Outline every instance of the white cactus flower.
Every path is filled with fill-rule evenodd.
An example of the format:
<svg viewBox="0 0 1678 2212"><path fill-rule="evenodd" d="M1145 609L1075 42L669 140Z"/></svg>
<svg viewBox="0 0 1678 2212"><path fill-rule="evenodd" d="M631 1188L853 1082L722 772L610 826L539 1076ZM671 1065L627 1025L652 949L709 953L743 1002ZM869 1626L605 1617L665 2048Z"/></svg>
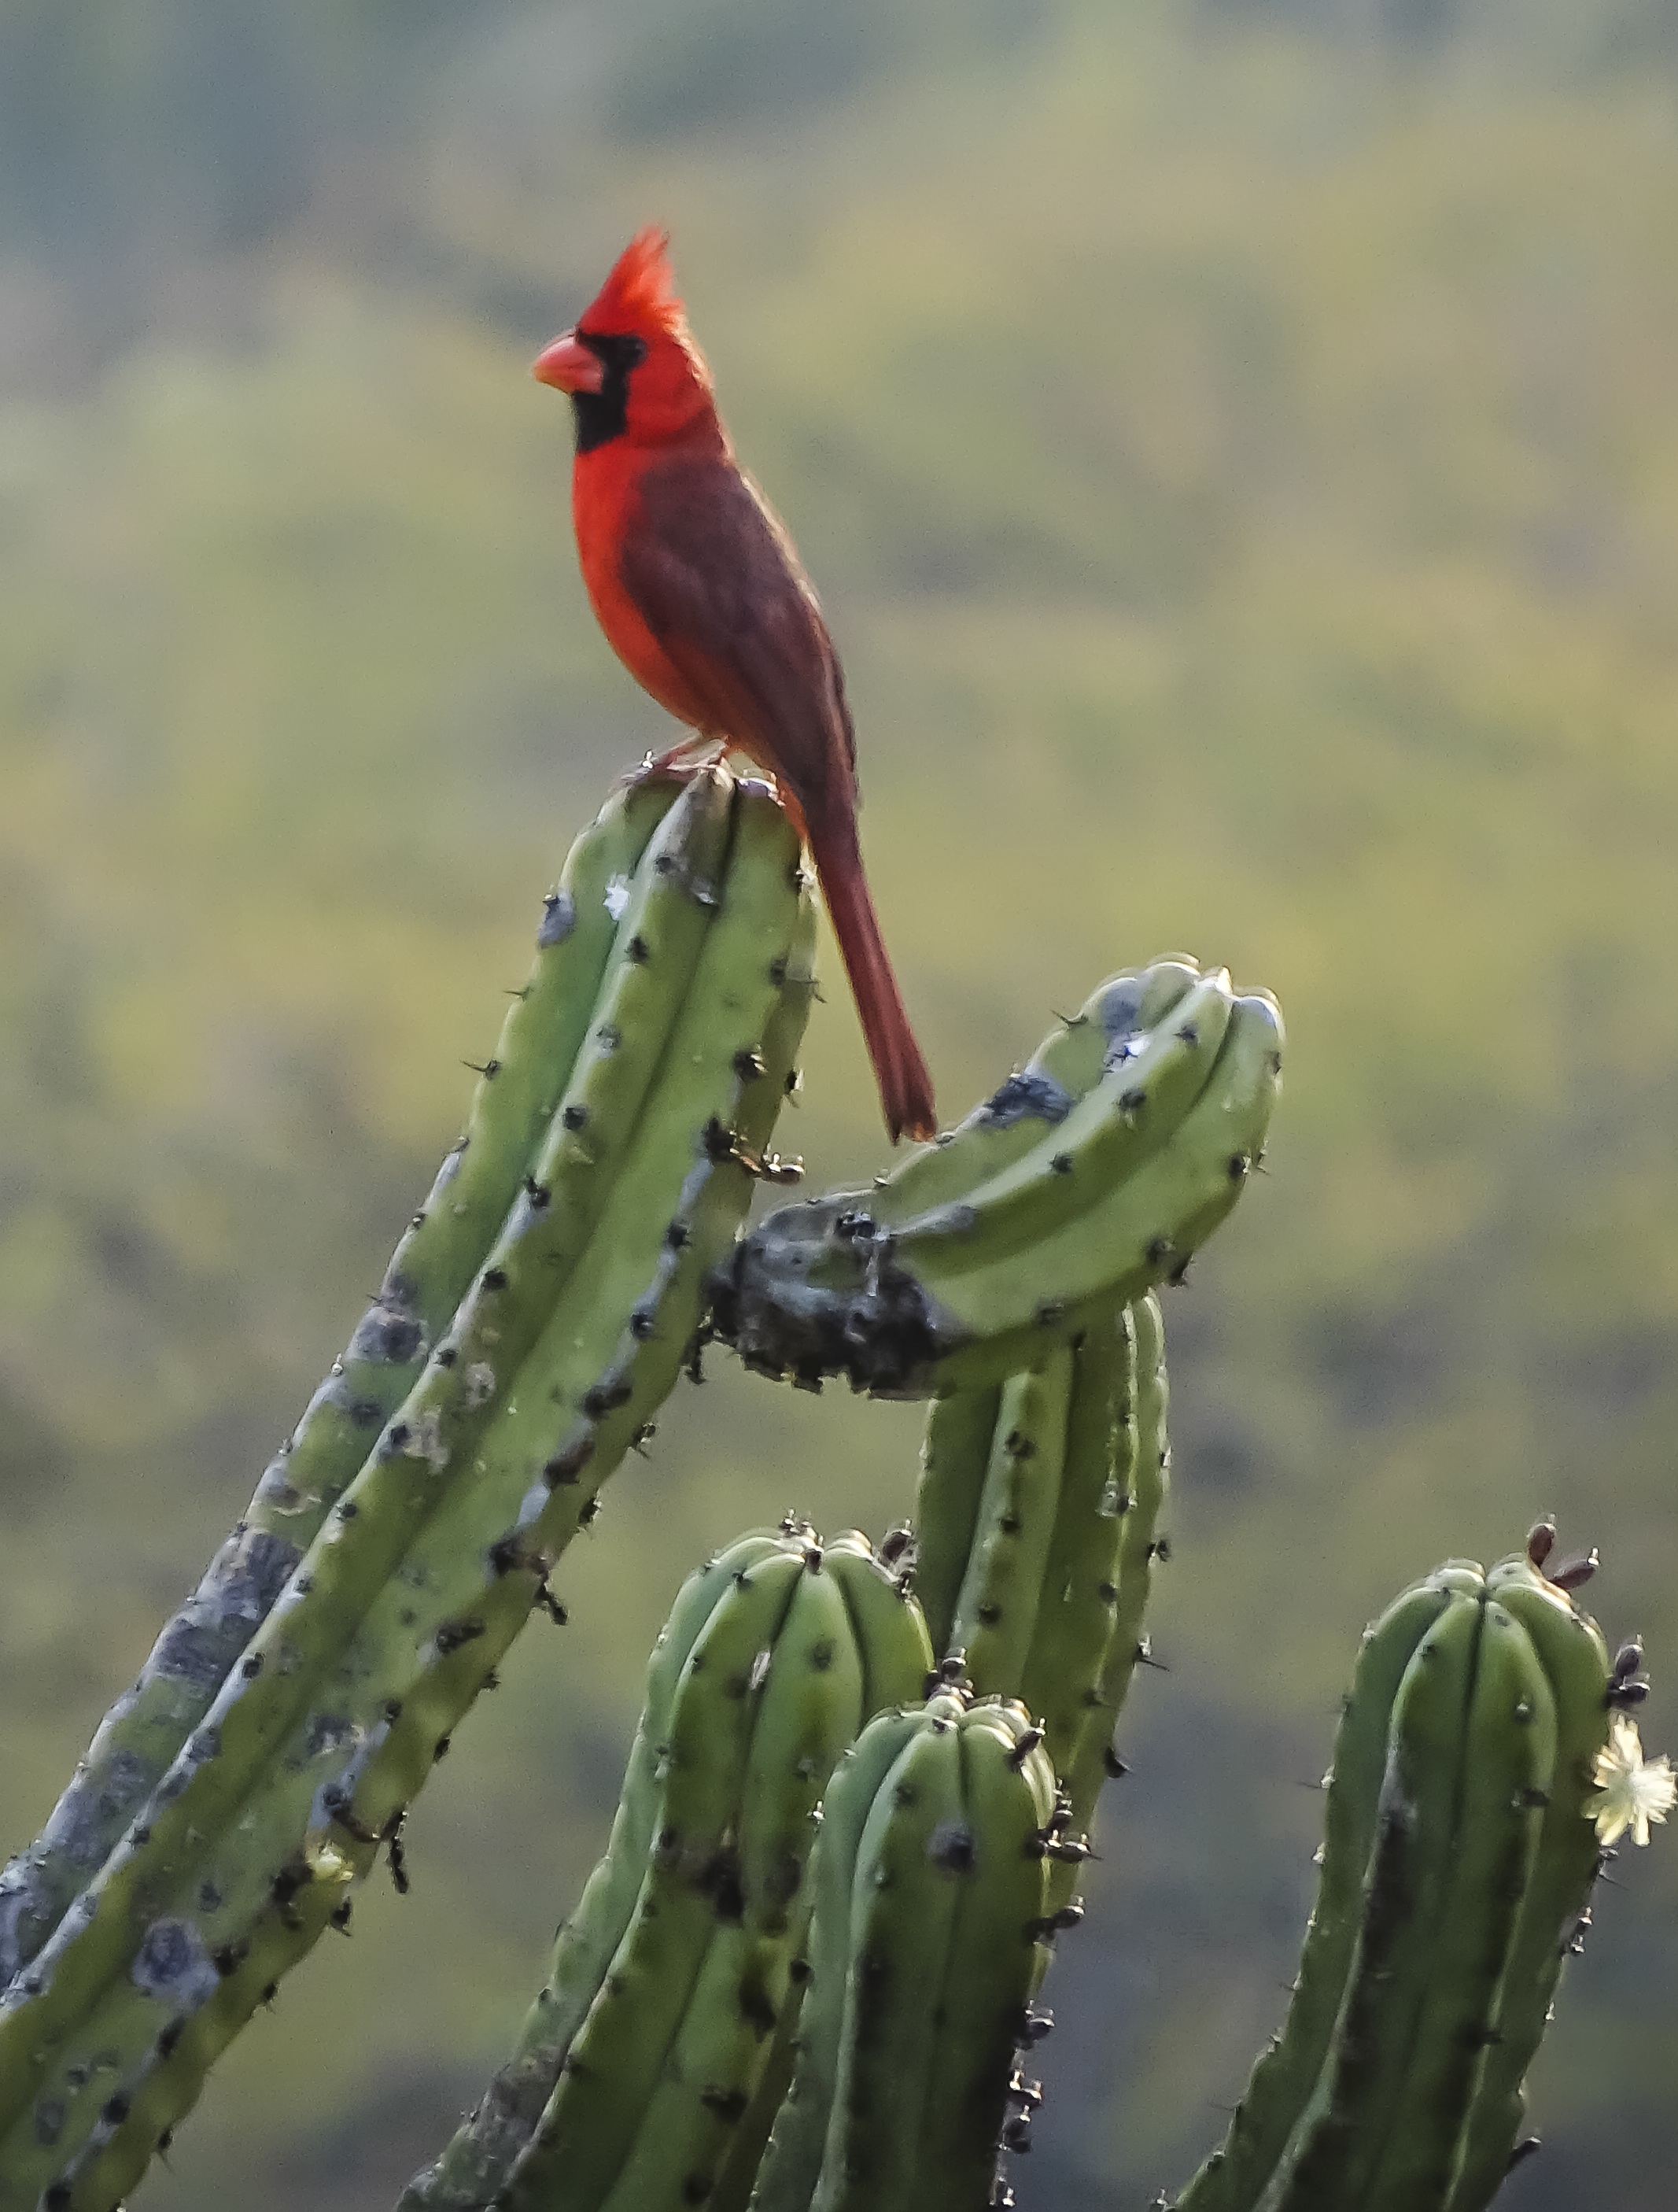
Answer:
<svg viewBox="0 0 1678 2212"><path fill-rule="evenodd" d="M1645 1763L1637 1725L1623 1713L1616 1712L1612 1717L1608 1743L1596 1756L1594 1771L1596 1790L1584 1809L1596 1822L1599 1841L1606 1848L1628 1830L1639 1847L1649 1844L1651 1821L1664 1822L1678 1797L1678 1781L1665 1754Z"/></svg>

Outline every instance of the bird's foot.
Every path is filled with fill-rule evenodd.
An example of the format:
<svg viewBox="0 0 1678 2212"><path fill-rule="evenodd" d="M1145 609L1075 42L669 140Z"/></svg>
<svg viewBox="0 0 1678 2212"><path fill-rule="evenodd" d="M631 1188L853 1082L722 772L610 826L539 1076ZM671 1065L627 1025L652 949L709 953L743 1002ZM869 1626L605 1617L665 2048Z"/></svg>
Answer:
<svg viewBox="0 0 1678 2212"><path fill-rule="evenodd" d="M647 753L635 769L626 772L618 781L620 788L633 788L650 781L673 781L682 784L719 763L726 749L710 738L694 738L659 754Z"/></svg>

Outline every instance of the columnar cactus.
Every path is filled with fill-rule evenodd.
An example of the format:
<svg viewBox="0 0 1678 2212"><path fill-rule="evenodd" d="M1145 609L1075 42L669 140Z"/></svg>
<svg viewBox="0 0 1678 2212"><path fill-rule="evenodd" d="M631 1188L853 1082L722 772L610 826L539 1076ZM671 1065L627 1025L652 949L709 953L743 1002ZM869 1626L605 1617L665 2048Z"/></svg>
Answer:
<svg viewBox="0 0 1678 2212"><path fill-rule="evenodd" d="M830 1788L815 1860L810 1977L801 2017L797 2063L751 2200L752 2212L952 2212L989 2203L1019 2047L1028 2038L1027 2003L1045 1965L1045 1866L1056 1802L1056 1777L1024 1708L1006 1699L978 1702L950 1687L922 1706L875 1718L848 1755Z"/></svg>
<svg viewBox="0 0 1678 2212"><path fill-rule="evenodd" d="M1367 1633L1334 1753L1319 1892L1286 2026L1256 2068L1224 2141L1177 2201L1177 2212L1295 2212L1357 2201L1385 2212L1482 2212L1509 2169L1523 2114L1521 2083L1540 2039L1563 1962L1600 1864L1596 1832L1585 1815L1608 1725L1612 1677L1601 1632L1524 1553L1491 1571L1454 1561L1402 1594Z"/></svg>
<svg viewBox="0 0 1678 2212"><path fill-rule="evenodd" d="M1229 1212L1262 1149L1281 1079L1282 1028L1275 1002L1263 994L1233 997L1225 971L1206 974L1174 959L1109 981L1027 1067L937 1148L868 1190L781 1209L760 1223L738 1249L717 1287L717 1329L754 1368L811 1383L834 1374L879 1395L925 1396L1023 1371L1160 1280L1181 1279L1193 1254Z"/></svg>
<svg viewBox="0 0 1678 2212"><path fill-rule="evenodd" d="M536 1602L563 1617L548 1577L711 1325L768 1372L931 1400L914 1526L823 1544L802 1520L739 1540L685 1585L658 1648L609 1849L568 1921L511 2060L399 2212L981 2212L1013 2203L998 2159L1023 2146L1037 2093L1018 2059L1048 2023L1032 2006L1057 1935L1081 1917L1072 1893L1135 1667L1170 1487L1163 1335L1154 1284L1178 1281L1259 1159L1280 1080L1281 1026L1274 1002L1177 957L1112 977L980 1109L875 1184L742 1223L791 1072L809 995L815 919L795 838L771 790L717 769L630 784L573 849L468 1125L367 1313L224 1550L106 1723L39 1841L0 1881L0 2212L114 2212L251 2011L349 1903L417 1790ZM1523 2083L1598 1863L1598 1840L1664 1816L1677 1793L1620 1711L1643 1694L1636 1644L1609 1662L1540 1530L1492 1573L1454 1561L1399 1598L1367 1637L1335 1758L1320 1893L1288 2021L1178 2212L1483 2212L1517 2147Z"/></svg>
<svg viewBox="0 0 1678 2212"><path fill-rule="evenodd" d="M114 1705L37 1842L0 1872L0 1990L27 1966L187 1742L323 1523L366 1460L371 1443L413 1387L500 1230L572 1073L615 942L625 900L649 841L679 795L674 781L645 780L619 791L575 844L543 906L531 975L506 1015L498 1046L482 1068L464 1131L394 1253L379 1291L197 1590L165 1627L133 1688Z"/></svg>
<svg viewBox="0 0 1678 2212"><path fill-rule="evenodd" d="M915 1523L872 1555L861 1538L817 1547L802 1524L741 1540L686 1584L649 1665L648 1692L608 1852L559 1937L548 1984L528 2018L517 2051L439 2161L410 2184L397 2212L482 2212L493 2203L533 2212L578 2212L597 2201L645 2212L688 2201L744 2212L772 2123L782 2136L780 2190L799 2124L783 2106L793 2087L806 2122L821 2093L809 2085L820 2014L800 2011L798 1960L791 1956L770 2040L766 2008L747 2013L719 1933L710 1936L726 2002L699 2007L710 2027L702 2045L679 2051L667 2020L671 1980L635 1972L630 1917L650 1902L663 1936L668 1901L636 1887L675 1827L660 1787L675 1734L671 1702L684 1685L697 1725L711 1715L710 1758L722 1762L721 1798L731 1801L727 1735L715 1729L715 1668L692 1684L683 1671L730 1603L751 1638L745 1589L772 1563L824 1561L829 1589L843 1593L863 1671L862 1717L887 1708L904 1742L923 1724L924 1692L942 1715L972 1709L1003 1729L1042 1798L1028 1840L1036 1941L1080 1917L1071 1898L1099 1784L1113 1768L1112 1725L1138 1656L1167 1477L1163 1339L1157 1303L1150 1295L1045 1360L1041 1374L954 1394L930 1407ZM986 2176L995 2168L1014 2042L991 2046L980 2133ZM773 1762L738 1781L737 1832L772 1821L784 1782ZM700 2087L709 2140L675 2158L678 2112ZM643 2059L642 2071L593 2051L608 2021ZM797 1659L783 1638L761 1643L756 1666L765 1684ZM604 2199L580 2177L599 2154L619 2177ZM1051 1692L1035 1726L1015 1693L1034 1679ZM753 2071L741 2080L718 2023L730 2017ZM939 1623L936 1646L906 1587L911 1572ZM787 1925L795 1945L807 1927L810 1896L801 1886ZM662 2048L669 2081L653 2095L644 2063ZM836 1797L823 1806L823 1836L845 1835ZM1010 2139L1021 2140L1028 2100L1019 2087ZM863 1764L887 1739L877 1726L857 1746ZM1009 1631L984 1616L1004 1589ZM821 1843L816 1863L854 1844ZM964 1943L984 1923L972 1907ZM706 1914L689 1912L697 1942ZM822 1936L809 1954L820 1972Z"/></svg>
<svg viewBox="0 0 1678 2212"><path fill-rule="evenodd" d="M705 1276L735 1236L787 1079L807 1006L814 917L795 840L770 792L716 771L694 776L654 829L632 877L609 881L613 943L579 1024L570 1006L559 1026L582 1037L504 1224L450 1322L196 1730L57 1930L0 2002L0 2205L114 2205L197 2093L214 2056L338 1913L518 1629L609 1473L675 1382L701 1316Z"/></svg>
<svg viewBox="0 0 1678 2212"><path fill-rule="evenodd" d="M402 2212L467 2211L494 2199L513 2208L605 2203L645 2212L706 2200L761 2079L776 2030L797 1994L792 1972L804 1923L803 1874L832 1769L875 1711L920 1697L931 1656L918 1608L898 1578L854 1533L825 1545L809 1526L788 1521L778 1532L742 1538L688 1579L649 1663L647 1693L607 1853L559 1936L548 1982L530 2013L513 2057L441 2158L409 2186Z"/></svg>

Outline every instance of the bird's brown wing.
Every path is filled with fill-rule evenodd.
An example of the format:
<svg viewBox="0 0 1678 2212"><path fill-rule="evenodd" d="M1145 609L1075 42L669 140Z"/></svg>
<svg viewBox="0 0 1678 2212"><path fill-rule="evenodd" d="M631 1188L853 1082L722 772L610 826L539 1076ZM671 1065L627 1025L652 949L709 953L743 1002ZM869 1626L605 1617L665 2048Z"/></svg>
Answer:
<svg viewBox="0 0 1678 2212"><path fill-rule="evenodd" d="M834 803L855 803L854 741L837 654L787 533L747 477L726 460L709 458L657 462L638 481L641 526L627 532L618 566L621 583L661 647L706 712L707 732L727 739L787 784L811 817L824 817Z"/></svg>

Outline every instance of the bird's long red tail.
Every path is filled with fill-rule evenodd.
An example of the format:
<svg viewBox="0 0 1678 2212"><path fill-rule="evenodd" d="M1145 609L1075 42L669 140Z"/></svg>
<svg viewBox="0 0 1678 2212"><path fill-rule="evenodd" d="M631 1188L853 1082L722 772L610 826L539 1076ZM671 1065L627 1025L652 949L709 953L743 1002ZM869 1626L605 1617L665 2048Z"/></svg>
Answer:
<svg viewBox="0 0 1678 2212"><path fill-rule="evenodd" d="M829 915L840 948L875 1074L886 1125L894 1143L900 1136L927 1141L936 1135L937 1124L931 1080L912 1028L879 928L864 876L854 824L849 822L809 826L811 848Z"/></svg>

